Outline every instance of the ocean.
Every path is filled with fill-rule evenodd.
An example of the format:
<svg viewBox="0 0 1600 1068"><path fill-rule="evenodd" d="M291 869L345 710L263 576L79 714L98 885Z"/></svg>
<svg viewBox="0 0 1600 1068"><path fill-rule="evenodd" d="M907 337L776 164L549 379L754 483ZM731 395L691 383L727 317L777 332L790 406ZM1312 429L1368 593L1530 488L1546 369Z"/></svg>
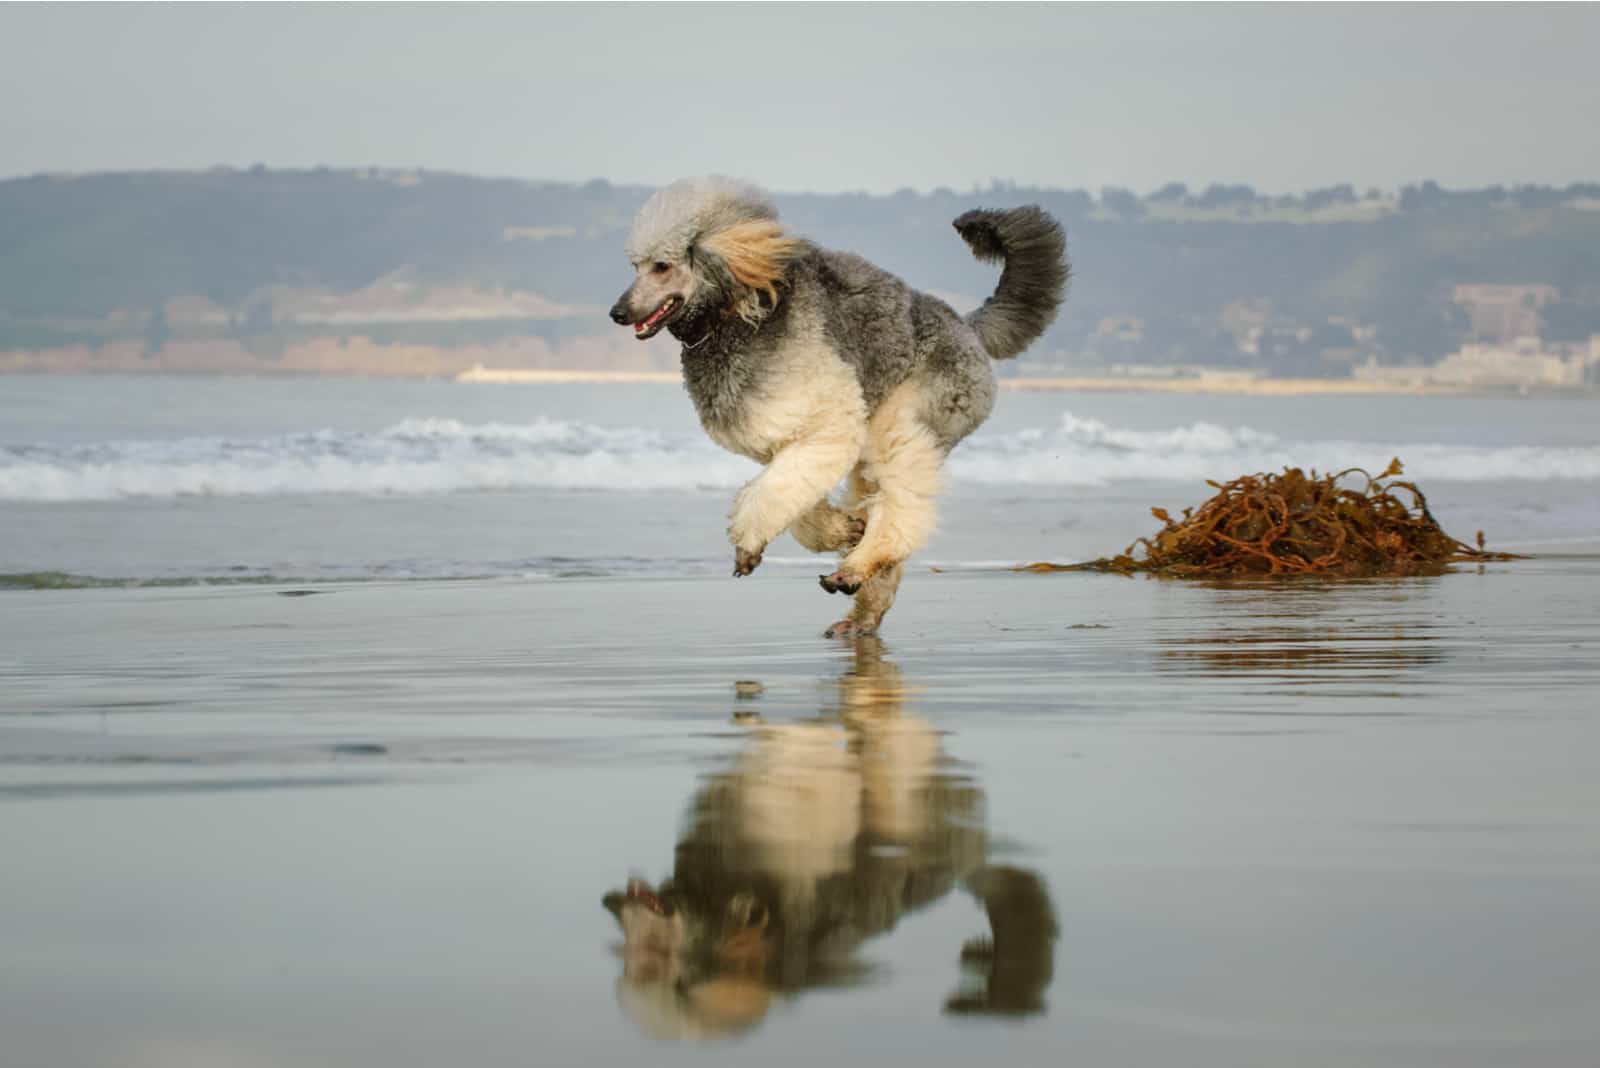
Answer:
<svg viewBox="0 0 1600 1068"><path fill-rule="evenodd" d="M755 576L734 582L722 524L731 493L755 468L708 445L677 387L153 378L0 378L0 726L0 1059L9 1065L121 1068L685 1063L718 1056L775 1065L1179 1064L1210 1068L1422 1066L1572 1068L1600 1063L1600 851L1600 715L1600 449L1590 397L1287 398L1003 393L995 419L953 455L940 532L910 569L880 639L823 639L846 605L811 577L831 565L781 540ZM1398 454L1449 531L1534 555L1425 577L1238 583L998 569L1113 553L1156 524L1148 509L1198 503L1214 479L1289 464L1380 469Z"/></svg>
<svg viewBox="0 0 1600 1068"><path fill-rule="evenodd" d="M730 565L722 528L731 495L757 468L713 445L698 428L687 396L674 385L519 385L303 378L17 377L0 380L0 587L718 574ZM955 569L1112 554L1155 527L1149 507L1180 508L1208 497L1207 481L1286 466L1380 470L1398 455L1447 530L1469 541L1480 528L1497 549L1573 552L1600 546L1600 443L1593 399L1585 396L1284 397L1006 392L990 422L952 454L939 531L919 562ZM766 568L820 567L787 537L769 550Z"/></svg>

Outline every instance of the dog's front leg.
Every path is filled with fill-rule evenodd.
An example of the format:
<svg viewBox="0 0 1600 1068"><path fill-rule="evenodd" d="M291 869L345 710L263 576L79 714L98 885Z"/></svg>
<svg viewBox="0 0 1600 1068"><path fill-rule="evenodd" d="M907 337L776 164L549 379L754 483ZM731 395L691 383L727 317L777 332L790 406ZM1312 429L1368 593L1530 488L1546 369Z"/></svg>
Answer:
<svg viewBox="0 0 1600 1068"><path fill-rule="evenodd" d="M741 490L735 500L728 529L730 540L735 548L735 576L749 575L760 563L765 546L819 503L858 461L865 431L858 421L836 418L820 421L776 452L764 470Z"/></svg>

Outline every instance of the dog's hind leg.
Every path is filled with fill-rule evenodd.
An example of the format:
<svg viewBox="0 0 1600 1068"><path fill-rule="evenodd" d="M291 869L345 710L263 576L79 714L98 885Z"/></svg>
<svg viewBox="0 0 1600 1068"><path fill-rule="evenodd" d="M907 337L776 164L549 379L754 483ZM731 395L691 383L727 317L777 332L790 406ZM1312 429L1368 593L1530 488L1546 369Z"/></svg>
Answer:
<svg viewBox="0 0 1600 1068"><path fill-rule="evenodd" d="M824 498L791 525L790 532L802 546L811 552L835 552L847 550L859 542L865 531L865 517L858 511L839 507Z"/></svg>
<svg viewBox="0 0 1600 1068"><path fill-rule="evenodd" d="M915 380L904 383L889 395L869 420L867 441L862 452L862 477L876 489L866 500L867 531L834 574L822 577L821 583L828 592L854 593L879 572L899 564L926 542L935 525L935 498L942 485L941 468L945 453L932 431L923 423L920 414L922 398Z"/></svg>
<svg viewBox="0 0 1600 1068"><path fill-rule="evenodd" d="M855 638L873 636L895 598L901 580L902 568L896 565L884 569L865 582L855 594L855 603L849 615L828 627L824 633L824 637ZM854 514L864 514L879 488L866 477L864 464L859 464L851 473L846 501L846 509ZM844 549L853 548L853 543Z"/></svg>
<svg viewBox="0 0 1600 1068"><path fill-rule="evenodd" d="M893 604L902 576L902 566L896 563L881 570L865 581L856 593L854 607L848 617L833 624L825 632L824 637L868 637L875 634L884 616Z"/></svg>

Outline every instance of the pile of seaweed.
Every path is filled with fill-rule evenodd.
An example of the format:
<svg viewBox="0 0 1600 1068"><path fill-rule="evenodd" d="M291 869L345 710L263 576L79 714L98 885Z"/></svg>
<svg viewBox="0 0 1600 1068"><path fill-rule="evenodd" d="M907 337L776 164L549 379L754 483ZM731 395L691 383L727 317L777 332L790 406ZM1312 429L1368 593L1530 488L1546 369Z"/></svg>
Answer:
<svg viewBox="0 0 1600 1068"><path fill-rule="evenodd" d="M1429 512L1425 496L1415 484L1398 478L1404 471L1398 458L1376 477L1357 467L1324 476L1288 467L1279 474L1249 474L1226 483L1209 482L1217 494L1176 519L1159 507L1151 511L1165 526L1151 537L1139 538L1120 555L1074 565L1032 564L1020 570L1083 570L1157 574L1178 577L1309 574L1340 576L1439 574L1455 563L1515 559L1513 554L1486 551L1481 530L1472 546L1447 534Z"/></svg>

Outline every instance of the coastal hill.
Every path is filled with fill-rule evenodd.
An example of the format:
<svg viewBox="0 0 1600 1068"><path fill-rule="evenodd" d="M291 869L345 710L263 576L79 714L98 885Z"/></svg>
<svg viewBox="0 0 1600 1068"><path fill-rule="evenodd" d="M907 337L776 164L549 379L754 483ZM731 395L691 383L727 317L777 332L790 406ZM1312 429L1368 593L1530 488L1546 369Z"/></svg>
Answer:
<svg viewBox="0 0 1600 1068"><path fill-rule="evenodd" d="M579 185L382 169L289 171L258 168L33 177L0 181L0 371L212 371L445 375L480 365L514 369L671 370L676 357L670 341L637 343L602 314L630 277L620 248L630 217L651 191L598 180ZM1158 367L1203 366L1295 377L1337 377L1432 365L1452 354L1490 360L1500 350L1569 364L1592 376L1600 331L1600 184L1456 191L1425 183L1392 193L1340 186L1276 197L1242 186L1166 187L1149 194L1032 189L999 182L971 191L779 195L780 208L792 228L829 246L857 251L965 310L993 290L995 270L975 262L948 223L968 207L1040 203L1067 226L1075 273L1066 313L1025 359L1002 370L1025 375L1149 371Z"/></svg>

